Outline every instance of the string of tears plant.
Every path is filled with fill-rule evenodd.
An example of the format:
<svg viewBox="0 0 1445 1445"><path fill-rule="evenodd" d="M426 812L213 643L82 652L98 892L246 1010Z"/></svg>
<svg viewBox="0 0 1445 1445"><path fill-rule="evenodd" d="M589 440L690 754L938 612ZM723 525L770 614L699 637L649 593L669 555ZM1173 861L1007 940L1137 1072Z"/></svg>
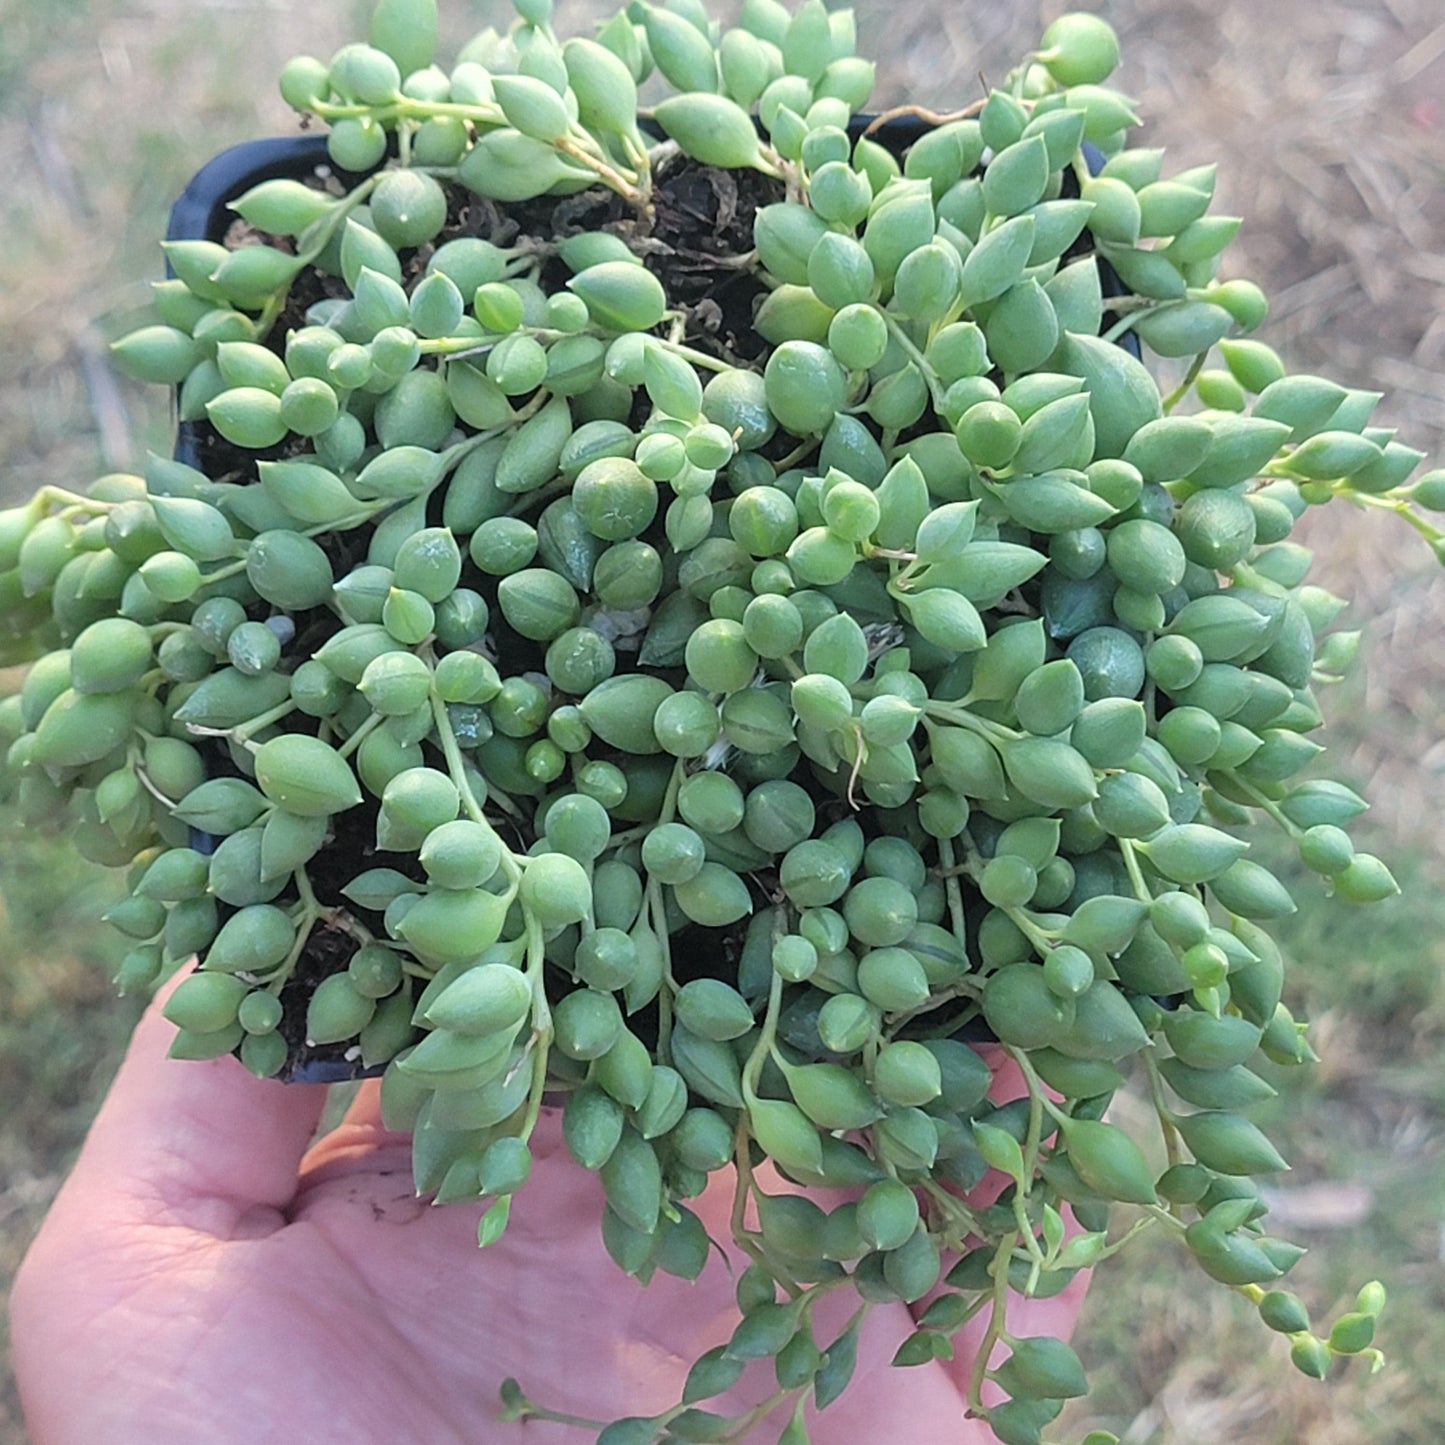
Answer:
<svg viewBox="0 0 1445 1445"><path fill-rule="evenodd" d="M952 114L866 122L874 66L855 54L851 12L750 0L724 29L694 0L631 4L587 38L557 39L544 0L437 64L435 0L380 0L367 41L284 68L282 95L327 130L328 165L247 189L229 239L169 242L153 320L114 345L124 371L173 388L193 452L0 512L0 661L31 664L21 691L0 705L8 784L28 820L63 820L86 858L127 871L121 989L150 990L199 957L167 1002L178 1060L232 1055L259 1077L379 1069L386 1124L413 1133L415 1188L439 1202L483 1199L482 1245L506 1229L543 1109L560 1106L566 1148L602 1181L606 1249L639 1280L723 1267L689 1200L730 1169L739 1317L663 1414L589 1423L601 1445L749 1439L779 1410L786 1445L848 1387L866 1314L884 1301L920 1306L897 1366L950 1359L964 1324L985 1321L966 1404L1007 1445L1039 1445L1086 1377L1067 1343L1009 1332L1010 1300L1051 1295L1147 1230L1166 1230L1206 1274L1247 1299L1308 1375L1374 1348L1381 1284L1321 1333L1282 1280L1302 1251L1271 1234L1257 1182L1286 1163L1245 1111L1274 1092L1253 1065L1312 1062L1269 925L1297 902L1248 849L1259 828L1281 829L1334 900L1368 905L1397 891L1388 869L1346 833L1365 800L1317 776L1318 688L1346 672L1358 644L1291 531L1326 501L1398 513L1444 557L1445 475L1371 419L1378 396L1287 368L1255 334L1268 310L1258 286L1217 274L1239 219L1211 214L1213 167L1165 176L1161 151L1130 146L1134 104L1106 84L1119 56L1110 27L1085 13L1059 18L998 90ZM1154 1115L1142 1137L1103 1117L1130 1073ZM753 1367L776 1378L743 1416L703 1409ZM837 1290L858 1298L840 1336L815 1337L816 1302ZM981 1042L1015 1061L1025 1093L997 1101ZM504 1382L503 1413L573 1424Z"/></svg>

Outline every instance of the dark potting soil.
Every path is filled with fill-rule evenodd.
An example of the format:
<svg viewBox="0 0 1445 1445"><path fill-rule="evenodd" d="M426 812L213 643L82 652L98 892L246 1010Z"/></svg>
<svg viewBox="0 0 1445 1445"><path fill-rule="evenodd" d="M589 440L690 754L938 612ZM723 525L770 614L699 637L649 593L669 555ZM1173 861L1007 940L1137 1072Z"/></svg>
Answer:
<svg viewBox="0 0 1445 1445"><path fill-rule="evenodd" d="M782 199L782 182L758 172L720 170L677 155L655 176L651 216L643 218L617 193L600 187L563 197L547 197L506 205L456 189L450 192L447 222L433 243L401 254L405 281L421 274L435 249L450 240L474 235L505 247L532 245L546 257L539 280L546 290L560 289L570 273L555 252L555 241L586 231L605 230L621 236L663 284L668 296L686 315L685 343L711 355L743 365L760 357L767 345L753 330L753 316L767 291L739 261L750 254L756 209ZM271 448L255 451L238 448L221 437L207 421L182 423L187 440L195 449L198 467L213 481L244 482L255 479L257 461L287 458L309 450L309 441L293 434ZM264 343L281 356L289 333L305 326L307 313L318 301L350 295L340 279L308 267L293 283L286 303ZM293 242L236 223L224 241L232 249L259 242L292 252Z"/></svg>
<svg viewBox="0 0 1445 1445"><path fill-rule="evenodd" d="M361 945L355 934L320 921L313 928L292 973L283 986L279 996L284 1011L278 1029L287 1046L286 1062L281 1072L281 1078L290 1078L306 1065L324 1062L344 1067L350 1062L344 1056L355 1043L309 1044L306 1040L307 1007L311 996L325 978L345 970L351 957ZM361 1076L359 1061L354 1067L354 1076Z"/></svg>

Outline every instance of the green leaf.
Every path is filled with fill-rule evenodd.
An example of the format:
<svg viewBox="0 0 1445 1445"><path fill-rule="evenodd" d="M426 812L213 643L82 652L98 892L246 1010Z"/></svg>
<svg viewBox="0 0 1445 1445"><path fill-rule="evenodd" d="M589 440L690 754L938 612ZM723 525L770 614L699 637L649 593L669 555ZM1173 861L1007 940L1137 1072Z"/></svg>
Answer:
<svg viewBox="0 0 1445 1445"><path fill-rule="evenodd" d="M975 1144L989 1166L1006 1174L1024 1188L1025 1169L1022 1151L1018 1142L1007 1132L999 1127L976 1121L972 1127Z"/></svg>
<svg viewBox="0 0 1445 1445"><path fill-rule="evenodd" d="M1011 1357L991 1373L997 1383L1012 1396L1054 1400L1077 1397L1087 1393L1088 1385L1082 1366L1075 1353L1065 1342L1046 1336L1013 1339Z"/></svg>
<svg viewBox="0 0 1445 1445"><path fill-rule="evenodd" d="M511 1204L511 1195L506 1195L496 1200L482 1215L478 1229L478 1242L480 1247L485 1247L499 1240L505 1231L509 1219Z"/></svg>
<svg viewBox="0 0 1445 1445"><path fill-rule="evenodd" d="M1157 1203L1153 1172L1138 1145L1118 1128L1100 1121L1073 1119L1064 1128L1069 1158L1078 1174L1090 1188L1108 1198L1139 1204Z"/></svg>
<svg viewBox="0 0 1445 1445"><path fill-rule="evenodd" d="M689 155L705 164L725 168L744 168L758 165L760 158L758 136L752 118L735 102L723 96L707 92L695 91L669 97L654 108L653 115L659 125Z"/></svg>
<svg viewBox="0 0 1445 1445"><path fill-rule="evenodd" d="M858 1345L862 1322L861 1316L853 1322L825 1351L824 1363L816 1375L814 1383L814 1399L818 1409L824 1409L841 1395L851 1381L856 1366Z"/></svg>

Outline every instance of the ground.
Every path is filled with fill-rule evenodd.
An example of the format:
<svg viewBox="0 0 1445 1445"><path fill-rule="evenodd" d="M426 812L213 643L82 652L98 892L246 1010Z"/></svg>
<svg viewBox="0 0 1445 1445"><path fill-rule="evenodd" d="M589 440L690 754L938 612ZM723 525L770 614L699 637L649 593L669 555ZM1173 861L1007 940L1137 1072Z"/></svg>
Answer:
<svg viewBox="0 0 1445 1445"><path fill-rule="evenodd" d="M1205 1442L1413 1445L1445 1439L1445 1289L1441 1273L1444 1096L1437 1068L1445 1022L1443 903L1430 892L1445 852L1434 824L1445 806L1441 717L1445 575L1403 525L1351 513L1307 522L1321 583L1352 599L1351 624L1366 629L1366 658L1330 706L1333 769L1373 799L1366 839L1396 864L1406 895L1366 915L1327 904L1307 879L1289 941L1298 966L1291 1000L1311 1019L1323 1066L1271 1106L1295 1170L1276 1193L1276 1217L1313 1252L1292 1276L1313 1307L1342 1309L1353 1286L1373 1274L1387 1279L1394 1300L1381 1336L1393 1365L1369 1382L1358 1368L1322 1388L1290 1372L1281 1341L1268 1341L1248 1310L1161 1245L1126 1255L1101 1272L1080 1337L1097 1391L1062 1439L1107 1426L1133 1445L1201 1445ZM1093 6L1118 28L1124 49L1120 85L1139 98L1148 144L1167 147L1166 172L1218 160L1220 210L1248 218L1225 269L1262 282L1275 302L1264 333L1293 366L1386 393L1378 414L1410 443L1439 455L1445 420L1445 26L1438 0L1163 0L1122 0ZM326 54L359 31L365 5L260 0L0 0L0 469L0 499L14 500L46 481L77 483L170 445L166 400L107 371L104 343L133 324L161 267L155 246L169 203L202 160L230 143L294 127L271 81L291 53ZM78 1144L136 1010L111 998L105 976L113 943L91 920L110 883L5 820L0 844L0 1098L0 1282L9 1278ZM861 48L881 60L877 102L951 109L978 98L1062 5L859 0ZM490 4L446 7L452 38L504 12ZM24 1439L12 1387L0 1382L0 1445ZM562 3L557 29L584 33L602 4Z"/></svg>

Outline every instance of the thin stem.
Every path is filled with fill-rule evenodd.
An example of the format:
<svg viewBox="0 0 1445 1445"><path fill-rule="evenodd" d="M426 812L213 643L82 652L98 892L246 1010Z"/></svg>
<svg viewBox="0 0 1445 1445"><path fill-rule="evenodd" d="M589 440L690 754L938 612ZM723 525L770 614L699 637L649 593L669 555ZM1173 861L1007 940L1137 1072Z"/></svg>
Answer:
<svg viewBox="0 0 1445 1445"><path fill-rule="evenodd" d="M941 1223L944 1227L942 1235L944 1242L961 1253L965 1251L967 1236L972 1235L981 1235L984 1231L976 1215L961 1199L950 1193L936 1179L924 1178L919 1185L943 1217Z"/></svg>
<svg viewBox="0 0 1445 1445"><path fill-rule="evenodd" d="M671 1063L670 1049L673 1017L673 1000L678 988L673 973L670 940L661 884L654 878L649 878L645 893L644 913L649 920L662 956L662 978L658 993L658 1062Z"/></svg>
<svg viewBox="0 0 1445 1445"><path fill-rule="evenodd" d="M745 1100L756 1101L755 1087L765 1060L774 1042L781 1005L783 985L783 975L773 970L768 1001L760 1034L752 1052L742 1071L742 1087Z"/></svg>
<svg viewBox="0 0 1445 1445"><path fill-rule="evenodd" d="M675 765L662 801L658 818L658 824L666 824L672 822L676 812L677 802L681 787L687 776L686 762L680 758Z"/></svg>
<svg viewBox="0 0 1445 1445"><path fill-rule="evenodd" d="M864 137L869 137L886 123L894 119L905 117L921 119L933 127L978 115L984 107L985 101L977 101L959 110L945 113L940 113L915 105L902 105L883 111L874 117L864 132Z"/></svg>
<svg viewBox="0 0 1445 1445"><path fill-rule="evenodd" d="M1156 1061L1149 1051L1143 1053L1143 1060L1147 1074L1151 1098L1162 1132L1170 1167L1179 1163L1183 1157L1180 1136L1175 1124L1173 1111L1169 1109L1163 1091L1163 1081Z"/></svg>
<svg viewBox="0 0 1445 1445"><path fill-rule="evenodd" d="M938 1033L929 1037L945 1038L949 1036L966 1022L977 1015L977 1006L982 997L983 988L975 978L963 978L949 986L931 993L925 1001L914 1008L891 1015L884 1031L885 1038L891 1040L900 1036L906 1027L915 1021L937 1011L958 1000L967 1000L972 1006L959 1015L952 1015L944 1024L936 1025Z"/></svg>
<svg viewBox="0 0 1445 1445"><path fill-rule="evenodd" d="M1373 507L1390 511L1401 517L1407 524L1431 542L1438 541L1445 537L1445 533L1417 513L1406 500L1357 492L1347 486L1337 489L1336 495L1363 506Z"/></svg>
<svg viewBox="0 0 1445 1445"><path fill-rule="evenodd" d="M608 1422L551 1410L528 1399L524 1399L516 1415L506 1417L524 1422L528 1419L565 1425L585 1430L594 1435L607 1426Z"/></svg>
<svg viewBox="0 0 1445 1445"><path fill-rule="evenodd" d="M993 1283L989 1323L977 1351L970 1374L967 1396L971 1411L986 1419L987 1412L982 1393L990 1356L1003 1334L1006 1323L1007 1299L1009 1284L1009 1266L1018 1239L1016 1233L1001 1240L996 1249L990 1267Z"/></svg>
<svg viewBox="0 0 1445 1445"><path fill-rule="evenodd" d="M296 710L295 703L289 700L253 718L243 725L233 730L231 735L235 741L244 745L249 743L254 734L283 719Z"/></svg>
<svg viewBox="0 0 1445 1445"><path fill-rule="evenodd" d="M1061 1126L1066 1125L1073 1122L1072 1116L1067 1112L1059 1108L1046 1094L1041 1094L1041 1103L1044 1110Z"/></svg>
<svg viewBox="0 0 1445 1445"><path fill-rule="evenodd" d="M1023 737L1022 733L969 711L963 702L951 703L931 701L925 704L925 712L928 717L935 718L961 726L993 740L1004 741L1016 741Z"/></svg>
<svg viewBox="0 0 1445 1445"><path fill-rule="evenodd" d="M102 501L75 493L53 484L45 484L39 490L31 505L32 513L38 517L39 513L35 509L38 503L41 509L53 503L58 503L64 507L89 511L99 515L111 511L116 503Z"/></svg>
<svg viewBox="0 0 1445 1445"><path fill-rule="evenodd" d="M734 1154L735 1184L730 1217L730 1232L735 1243L757 1263L767 1268L771 1268L767 1255L756 1235L746 1227L745 1215L747 1200L755 1188L748 1148L752 1136L747 1126L746 1114L741 1112L736 1129Z"/></svg>
<svg viewBox="0 0 1445 1445"><path fill-rule="evenodd" d="M1029 1258L1030 1270L1027 1283L1023 1291L1024 1295L1032 1295L1046 1259L1027 1212L1027 1196L1016 1190L1012 1202L1013 1211L1018 1233Z"/></svg>
<svg viewBox="0 0 1445 1445"><path fill-rule="evenodd" d="M1011 921L1029 940L1040 954L1046 954L1057 943L1059 935L1044 928L1038 924L1025 908L1014 906L1007 906L1004 910Z"/></svg>
<svg viewBox="0 0 1445 1445"><path fill-rule="evenodd" d="M305 869L301 867L294 871L293 878L298 894L305 909L319 917L325 912L316 897Z"/></svg>
<svg viewBox="0 0 1445 1445"><path fill-rule="evenodd" d="M289 297L291 287L300 270L316 260L329 244L337 229L366 198L378 183L380 176L374 175L361 182L316 222L314 234L307 232L307 244L296 253L297 270L268 298L255 324L256 341L263 340L282 313Z"/></svg>
<svg viewBox="0 0 1445 1445"><path fill-rule="evenodd" d="M294 919L296 926L296 935L291 948L283 962L265 982L265 987L271 992L278 995L294 971L308 940L314 924L325 914L317 901L303 870L298 869L294 875L301 901L298 905L299 916Z"/></svg>
<svg viewBox="0 0 1445 1445"><path fill-rule="evenodd" d="M359 747L368 735L384 722L384 715L373 713L343 742L336 748L342 758L349 758Z"/></svg>
<svg viewBox="0 0 1445 1445"><path fill-rule="evenodd" d="M939 839L939 852L946 897L954 934L961 946L966 950L968 939L967 921L956 869L956 855L952 838Z"/></svg>
<svg viewBox="0 0 1445 1445"><path fill-rule="evenodd" d="M1152 904L1154 896L1144 878L1132 840L1125 838L1119 838L1120 850L1133 887L1139 900L1147 904Z"/></svg>
<svg viewBox="0 0 1445 1445"><path fill-rule="evenodd" d="M1188 370L1179 385L1162 400L1162 409L1165 415L1170 414L1175 406L1185 397L1203 369L1208 354L1206 350L1195 355Z"/></svg>
<svg viewBox="0 0 1445 1445"><path fill-rule="evenodd" d="M677 342L661 338L652 338L654 343L695 365L718 372L730 371L734 369L728 362Z"/></svg>
<svg viewBox="0 0 1445 1445"><path fill-rule="evenodd" d="M381 498L374 504L359 504L360 510L347 516L331 522L316 525L298 534L310 538L330 533L347 531L366 524L378 513L396 504L398 500L409 499ZM246 557L212 572L202 574L202 588L244 573L249 562Z"/></svg>
<svg viewBox="0 0 1445 1445"><path fill-rule="evenodd" d="M1030 1109L1028 1130L1023 1149L1025 1179L1031 1179L1037 1169L1044 1113L1045 1086L1028 1058L1027 1052L1012 1045L1005 1045L1005 1051L1019 1067L1029 1089Z"/></svg>
<svg viewBox="0 0 1445 1445"><path fill-rule="evenodd" d="M455 360L488 354L500 343L514 336L526 335L542 343L551 343L573 334L596 334L589 331L570 333L551 328L522 325L510 332L486 337L442 337L421 341L418 346L419 353ZM519 411L504 425L468 438L451 450L463 448L470 450L480 443L513 429L519 420L535 411L548 394L544 392L535 397L523 411Z"/></svg>
<svg viewBox="0 0 1445 1445"><path fill-rule="evenodd" d="M819 448L817 439L808 439L800 443L774 464L779 475L795 466Z"/></svg>
<svg viewBox="0 0 1445 1445"><path fill-rule="evenodd" d="M229 728L213 728L194 723L187 723L187 730L194 735L199 736L227 738L242 746L250 746L250 738L257 732L284 718L296 710L294 702L289 700L250 719L244 724Z"/></svg>
<svg viewBox="0 0 1445 1445"><path fill-rule="evenodd" d="M1177 1234L1183 1234L1186 1225L1167 1210L1158 1205L1144 1205L1143 1208L1154 1222L1164 1225Z"/></svg>
<svg viewBox="0 0 1445 1445"><path fill-rule="evenodd" d="M554 1032L550 1007L545 990L545 943L541 927L529 914L526 923L527 957L526 976L532 988L533 1074L525 1113L519 1135L525 1141L529 1139L538 1121L546 1090L550 1046Z"/></svg>
<svg viewBox="0 0 1445 1445"><path fill-rule="evenodd" d="M433 718L451 779L458 791L463 808L471 820L487 828L501 845L501 867L514 891L522 875L522 863L505 844L485 814L472 789L460 748L446 711L446 704L433 695L432 704Z"/></svg>
<svg viewBox="0 0 1445 1445"><path fill-rule="evenodd" d="M1136 1220L1124 1234L1100 1251L1097 1260L1101 1261L1112 1257L1130 1244L1135 1237L1156 1226L1160 1222L1151 1215ZM1179 1228L1184 1227L1175 1221Z"/></svg>
<svg viewBox="0 0 1445 1445"><path fill-rule="evenodd" d="M646 200L645 194L605 161L593 156L570 139L564 138L553 143L555 149L596 173L608 186L634 205L643 206Z"/></svg>
<svg viewBox="0 0 1445 1445"><path fill-rule="evenodd" d="M532 491L520 494L503 515L510 518L522 516L539 505L571 491L573 484L569 478L561 478Z"/></svg>
<svg viewBox="0 0 1445 1445"><path fill-rule="evenodd" d="M540 390L526 405L515 412L510 420L499 426L466 438L441 453L441 465L438 483L454 470L459 463L485 443L511 431L521 422L533 415L550 397L550 393Z"/></svg>
<svg viewBox="0 0 1445 1445"><path fill-rule="evenodd" d="M1107 342L1116 342L1136 325L1140 312L1148 310L1150 311L1160 309L1153 306L1141 306L1124 314L1109 328L1101 335L1100 340Z"/></svg>
<svg viewBox="0 0 1445 1445"><path fill-rule="evenodd" d="M1279 803L1271 799L1257 787L1239 776L1237 772L1231 770L1226 775L1252 798L1257 806L1269 816L1294 840L1298 840L1304 831L1288 817Z"/></svg>
<svg viewBox="0 0 1445 1445"><path fill-rule="evenodd" d="M941 412L943 407L944 391L940 378L922 352L907 334L905 329L897 319L888 312L879 310L892 337L920 370L927 384L935 410ZM888 452L889 448L885 443L884 450Z"/></svg>

